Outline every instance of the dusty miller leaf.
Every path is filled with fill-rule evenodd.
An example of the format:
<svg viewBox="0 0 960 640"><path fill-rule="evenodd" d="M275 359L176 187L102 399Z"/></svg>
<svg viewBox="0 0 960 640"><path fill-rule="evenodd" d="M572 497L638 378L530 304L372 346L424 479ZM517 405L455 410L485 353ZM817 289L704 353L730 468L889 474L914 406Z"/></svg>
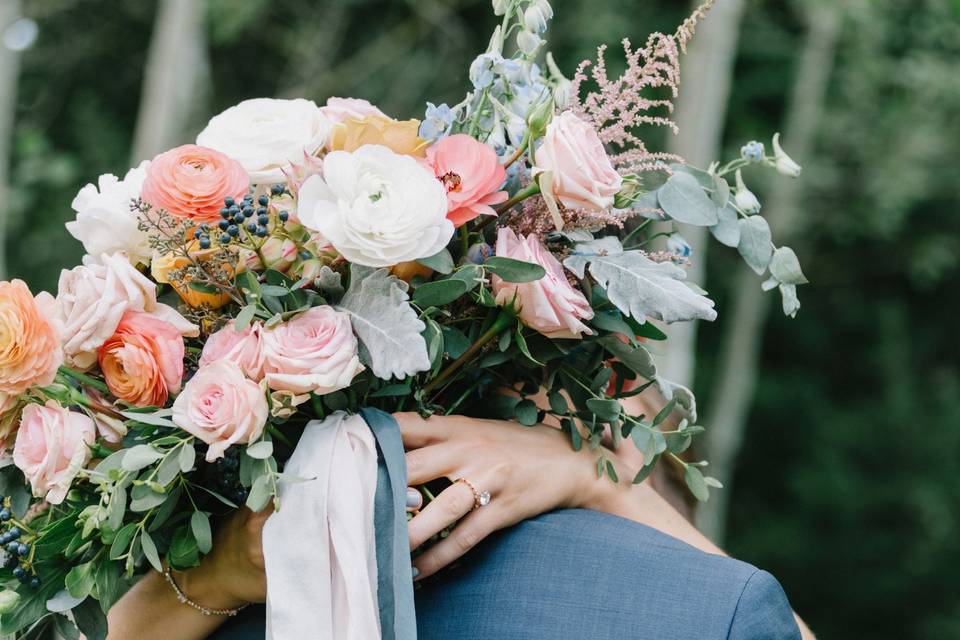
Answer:
<svg viewBox="0 0 960 640"><path fill-rule="evenodd" d="M778 282L788 285L798 285L807 283L808 281L802 272L799 261L794 251L788 247L780 247L775 250L769 266L771 275L776 278Z"/></svg>
<svg viewBox="0 0 960 640"><path fill-rule="evenodd" d="M327 300L335 300L339 298L343 295L344 291L341 281L341 277L340 273L333 271L329 266L323 265L316 280L316 286Z"/></svg>
<svg viewBox="0 0 960 640"><path fill-rule="evenodd" d="M697 411L696 400L692 392L686 387L678 383L675 383L661 377L656 378L658 388L665 399L668 402L675 398L678 399L674 409L684 418L692 422L697 422Z"/></svg>
<svg viewBox="0 0 960 640"><path fill-rule="evenodd" d="M360 358L378 378L387 379L394 377L402 378L430 369L430 364L425 341L421 334L425 326L409 303L409 297L400 281L383 269L377 271L351 264L351 280L349 288L341 300L338 309L350 315L353 328L360 341Z"/></svg>
<svg viewBox="0 0 960 640"><path fill-rule="evenodd" d="M631 316L638 322L643 323L648 316L668 323L696 319L713 320L717 317L713 301L695 292L684 283L686 272L681 268L671 263L658 263L651 260L641 251L619 251L619 242L610 236L577 246L576 252L564 261L564 265L582 279L588 264L590 273L605 290L610 301L623 312Z"/></svg>
<svg viewBox="0 0 960 640"><path fill-rule="evenodd" d="M733 248L737 247L740 241L740 229L738 225L738 217L736 211L728 201L726 206L718 209L718 223L709 228L711 233L720 243Z"/></svg>

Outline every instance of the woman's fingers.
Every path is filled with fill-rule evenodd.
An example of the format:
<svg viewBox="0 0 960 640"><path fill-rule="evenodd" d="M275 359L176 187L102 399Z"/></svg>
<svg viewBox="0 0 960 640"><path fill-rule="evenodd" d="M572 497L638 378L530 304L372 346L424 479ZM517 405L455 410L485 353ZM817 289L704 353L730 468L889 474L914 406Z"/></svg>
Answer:
<svg viewBox="0 0 960 640"><path fill-rule="evenodd" d="M422 510L408 522L408 530L411 550L415 549L447 527L455 523L475 508L475 497L471 488L464 483L458 481L443 491Z"/></svg>
<svg viewBox="0 0 960 640"><path fill-rule="evenodd" d="M393 414L399 425L404 446L407 449L417 448L434 444L442 439L443 427L446 426L447 420L444 416L435 416L425 420L417 412L400 412Z"/></svg>
<svg viewBox="0 0 960 640"><path fill-rule="evenodd" d="M446 538L431 547L413 561L415 579L419 580L433 574L458 559L498 528L495 524L497 520L496 514L479 508L458 524Z"/></svg>
<svg viewBox="0 0 960 640"><path fill-rule="evenodd" d="M417 486L438 478L450 477L454 470L462 466L464 459L461 447L448 444L434 445L408 451L405 455L407 470L407 486Z"/></svg>

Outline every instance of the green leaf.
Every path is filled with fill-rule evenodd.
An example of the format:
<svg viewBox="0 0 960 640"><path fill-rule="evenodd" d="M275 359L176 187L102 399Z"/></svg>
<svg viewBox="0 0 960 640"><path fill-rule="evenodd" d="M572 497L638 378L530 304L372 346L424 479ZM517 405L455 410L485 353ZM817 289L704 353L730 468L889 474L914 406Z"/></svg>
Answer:
<svg viewBox="0 0 960 640"><path fill-rule="evenodd" d="M709 497L709 489L702 474L698 468L688 464L685 468L684 479L690 491L698 501L705 502Z"/></svg>
<svg viewBox="0 0 960 640"><path fill-rule="evenodd" d="M551 391L548 395L548 399L551 409L555 414L562 415L566 415L569 411L569 407L565 397L557 391Z"/></svg>
<svg viewBox="0 0 960 640"><path fill-rule="evenodd" d="M536 365L540 366L544 366L544 364L533 357L530 351L526 340L523 334L523 326L519 325L515 333L517 345L523 355Z"/></svg>
<svg viewBox="0 0 960 640"><path fill-rule="evenodd" d="M596 415L598 419L604 422L610 422L619 418L621 414L622 408L619 402L613 399L588 398L586 402L587 408Z"/></svg>
<svg viewBox="0 0 960 640"><path fill-rule="evenodd" d="M95 572L95 579L98 598L102 610L105 614L115 602L119 599L122 594L123 589L120 581L120 568L119 563L113 562L99 562Z"/></svg>
<svg viewBox="0 0 960 640"><path fill-rule="evenodd" d="M718 209L718 223L709 228L712 235L723 245L733 248L737 247L740 241L740 228L738 224L738 215L732 203L728 202L724 207Z"/></svg>
<svg viewBox="0 0 960 640"><path fill-rule="evenodd" d="M137 530L137 523L128 523L121 528L117 533L111 546L108 557L112 560L116 560L126 554L134 535Z"/></svg>
<svg viewBox="0 0 960 640"><path fill-rule="evenodd" d="M514 418L521 424L527 426L532 426L538 423L538 417L539 411L535 403L527 399L518 402L514 410Z"/></svg>
<svg viewBox="0 0 960 640"><path fill-rule="evenodd" d="M207 294L217 294L221 291L216 287L212 285L192 280L188 284L189 288L195 291Z"/></svg>
<svg viewBox="0 0 960 640"><path fill-rule="evenodd" d="M185 444L181 449L178 455L179 466L182 473L187 473L192 470L195 462L196 452L193 446L189 444Z"/></svg>
<svg viewBox="0 0 960 640"><path fill-rule="evenodd" d="M94 571L95 567L94 562L91 561L72 567L65 577L65 585L71 596L75 598L85 598L89 596L95 585Z"/></svg>
<svg viewBox="0 0 960 640"><path fill-rule="evenodd" d="M107 632L107 620L104 613L94 600L88 599L83 602L72 610L75 622L77 627L87 640L106 640Z"/></svg>
<svg viewBox="0 0 960 640"><path fill-rule="evenodd" d="M206 554L212 549L212 534L209 519L209 515L205 512L195 510L191 517L191 529L196 540L197 546L200 552Z"/></svg>
<svg viewBox="0 0 960 640"><path fill-rule="evenodd" d="M469 339L459 330L454 327L447 325L441 325L441 329L444 341L444 350L450 358L455 359L461 355L470 347L471 343Z"/></svg>
<svg viewBox="0 0 960 640"><path fill-rule="evenodd" d="M678 222L699 226L712 226L718 223L717 207L698 182L696 178L687 173L674 173L657 192L658 202L665 213Z"/></svg>
<svg viewBox="0 0 960 640"><path fill-rule="evenodd" d="M144 484L134 486L131 492L130 510L136 512L143 512L158 506L166 500L166 494L154 491L149 485Z"/></svg>
<svg viewBox="0 0 960 640"><path fill-rule="evenodd" d="M246 305L240 310L234 320L234 329L239 332L243 331L251 324L256 312L256 305Z"/></svg>
<svg viewBox="0 0 960 640"><path fill-rule="evenodd" d="M253 483L246 501L246 506L255 512L260 512L266 507L271 498L271 486L270 477L267 473L258 477Z"/></svg>
<svg viewBox="0 0 960 640"><path fill-rule="evenodd" d="M257 459L265 459L269 457L273 454L273 443L270 441L262 440L250 445L246 448L245 453L252 458Z"/></svg>
<svg viewBox="0 0 960 640"><path fill-rule="evenodd" d="M423 284L416 288L413 295L413 302L423 309L433 306L439 307L454 301L468 292L467 284L461 280L455 279L444 279Z"/></svg>
<svg viewBox="0 0 960 640"><path fill-rule="evenodd" d="M615 466L611 460L607 459L606 462L606 469L608 477L615 483L619 483L619 478Z"/></svg>
<svg viewBox="0 0 960 640"><path fill-rule="evenodd" d="M163 571L158 552L155 544L152 538L148 532L145 529L141 534L140 541L143 552L147 559L156 571L161 572Z"/></svg>
<svg viewBox="0 0 960 640"><path fill-rule="evenodd" d="M788 247L780 247L775 250L769 265L770 272L773 277L782 284L793 285L799 285L807 283L808 281L802 272L799 261L794 251Z"/></svg>
<svg viewBox="0 0 960 640"><path fill-rule="evenodd" d="M199 555L197 543L189 528L185 526L181 526L175 531L167 556L167 558L173 568L180 570L196 566L199 562Z"/></svg>
<svg viewBox="0 0 960 640"><path fill-rule="evenodd" d="M136 445L127 450L120 467L127 471L138 471L146 467L163 458L163 453L146 444Z"/></svg>
<svg viewBox="0 0 960 640"><path fill-rule="evenodd" d="M489 271L495 274L506 282L517 283L533 282L542 278L546 272L544 268L537 264L499 256L492 256L485 261L483 266Z"/></svg>
<svg viewBox="0 0 960 640"><path fill-rule="evenodd" d="M383 397L406 396L411 393L411 387L409 382L400 383L387 385L369 394L368 397L373 398Z"/></svg>
<svg viewBox="0 0 960 640"><path fill-rule="evenodd" d="M635 344L634 331L630 325L623 318L621 313L617 310L605 310L596 312L594 316L590 321L591 325L599 329L625 336L631 344Z"/></svg>
<svg viewBox="0 0 960 640"><path fill-rule="evenodd" d="M129 411L120 411L121 415L131 420L144 424L154 426L174 428L176 426L168 416L170 411L159 411L152 413L144 413Z"/></svg>
<svg viewBox="0 0 960 640"><path fill-rule="evenodd" d="M284 297L290 293L288 289L282 286L265 284L261 286L261 291L264 296L270 296L278 298Z"/></svg>
<svg viewBox="0 0 960 640"><path fill-rule="evenodd" d="M653 420L652 425L655 427L664 422L670 415L676 406L678 400L675 396L660 410Z"/></svg>
<svg viewBox="0 0 960 640"><path fill-rule="evenodd" d="M85 597L74 597L66 588L57 593L45 603L48 611L55 613L59 613L68 611L72 609L85 599ZM17 593L15 592L3 592L6 593ZM102 563L106 565L111 563Z"/></svg>
<svg viewBox="0 0 960 640"><path fill-rule="evenodd" d="M445 248L438 253L427 258L422 258L417 260L418 263L428 267L442 274L448 274L452 272L454 268L454 261L449 251Z"/></svg>
<svg viewBox="0 0 960 640"><path fill-rule="evenodd" d="M747 264L758 274L762 275L767 268L771 261L773 251L771 231L767 222L762 216L755 215L748 218L739 220L738 224L740 229L740 239L737 249Z"/></svg>
<svg viewBox="0 0 960 640"><path fill-rule="evenodd" d="M614 336L606 336L597 340L604 348L620 362L636 373L649 380L656 376L656 369L650 354L643 346L632 347L624 343Z"/></svg>
<svg viewBox="0 0 960 640"><path fill-rule="evenodd" d="M654 469L659 458L659 456L655 456L649 460L645 466L640 469L633 479L633 484L639 484L647 478Z"/></svg>

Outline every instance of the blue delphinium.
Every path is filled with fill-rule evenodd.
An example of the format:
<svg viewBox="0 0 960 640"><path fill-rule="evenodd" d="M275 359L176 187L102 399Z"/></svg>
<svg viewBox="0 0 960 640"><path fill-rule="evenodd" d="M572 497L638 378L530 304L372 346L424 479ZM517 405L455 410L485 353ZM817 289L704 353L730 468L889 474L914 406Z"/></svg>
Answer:
<svg viewBox="0 0 960 640"><path fill-rule="evenodd" d="M421 122L418 134L421 139L433 141L437 140L449 134L456 115L446 103L435 105L428 101L424 120Z"/></svg>

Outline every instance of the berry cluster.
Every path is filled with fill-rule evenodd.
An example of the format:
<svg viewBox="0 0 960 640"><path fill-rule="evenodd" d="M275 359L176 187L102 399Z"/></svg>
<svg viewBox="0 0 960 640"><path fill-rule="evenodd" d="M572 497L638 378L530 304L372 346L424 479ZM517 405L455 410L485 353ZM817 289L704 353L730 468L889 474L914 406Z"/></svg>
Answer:
<svg viewBox="0 0 960 640"><path fill-rule="evenodd" d="M28 584L33 588L39 588L41 584L40 578L34 573L30 559L31 546L25 539L24 533L14 519L9 504L9 498L3 498L3 505L0 509L0 527L4 528L0 534L0 547L7 553L3 562L4 567L12 570L13 576L18 579L21 583Z"/></svg>
<svg viewBox="0 0 960 640"><path fill-rule="evenodd" d="M248 490L239 482L239 471L241 447L234 446L229 448L224 452L224 456L215 462L215 472L217 487L220 493L240 506L246 502Z"/></svg>

